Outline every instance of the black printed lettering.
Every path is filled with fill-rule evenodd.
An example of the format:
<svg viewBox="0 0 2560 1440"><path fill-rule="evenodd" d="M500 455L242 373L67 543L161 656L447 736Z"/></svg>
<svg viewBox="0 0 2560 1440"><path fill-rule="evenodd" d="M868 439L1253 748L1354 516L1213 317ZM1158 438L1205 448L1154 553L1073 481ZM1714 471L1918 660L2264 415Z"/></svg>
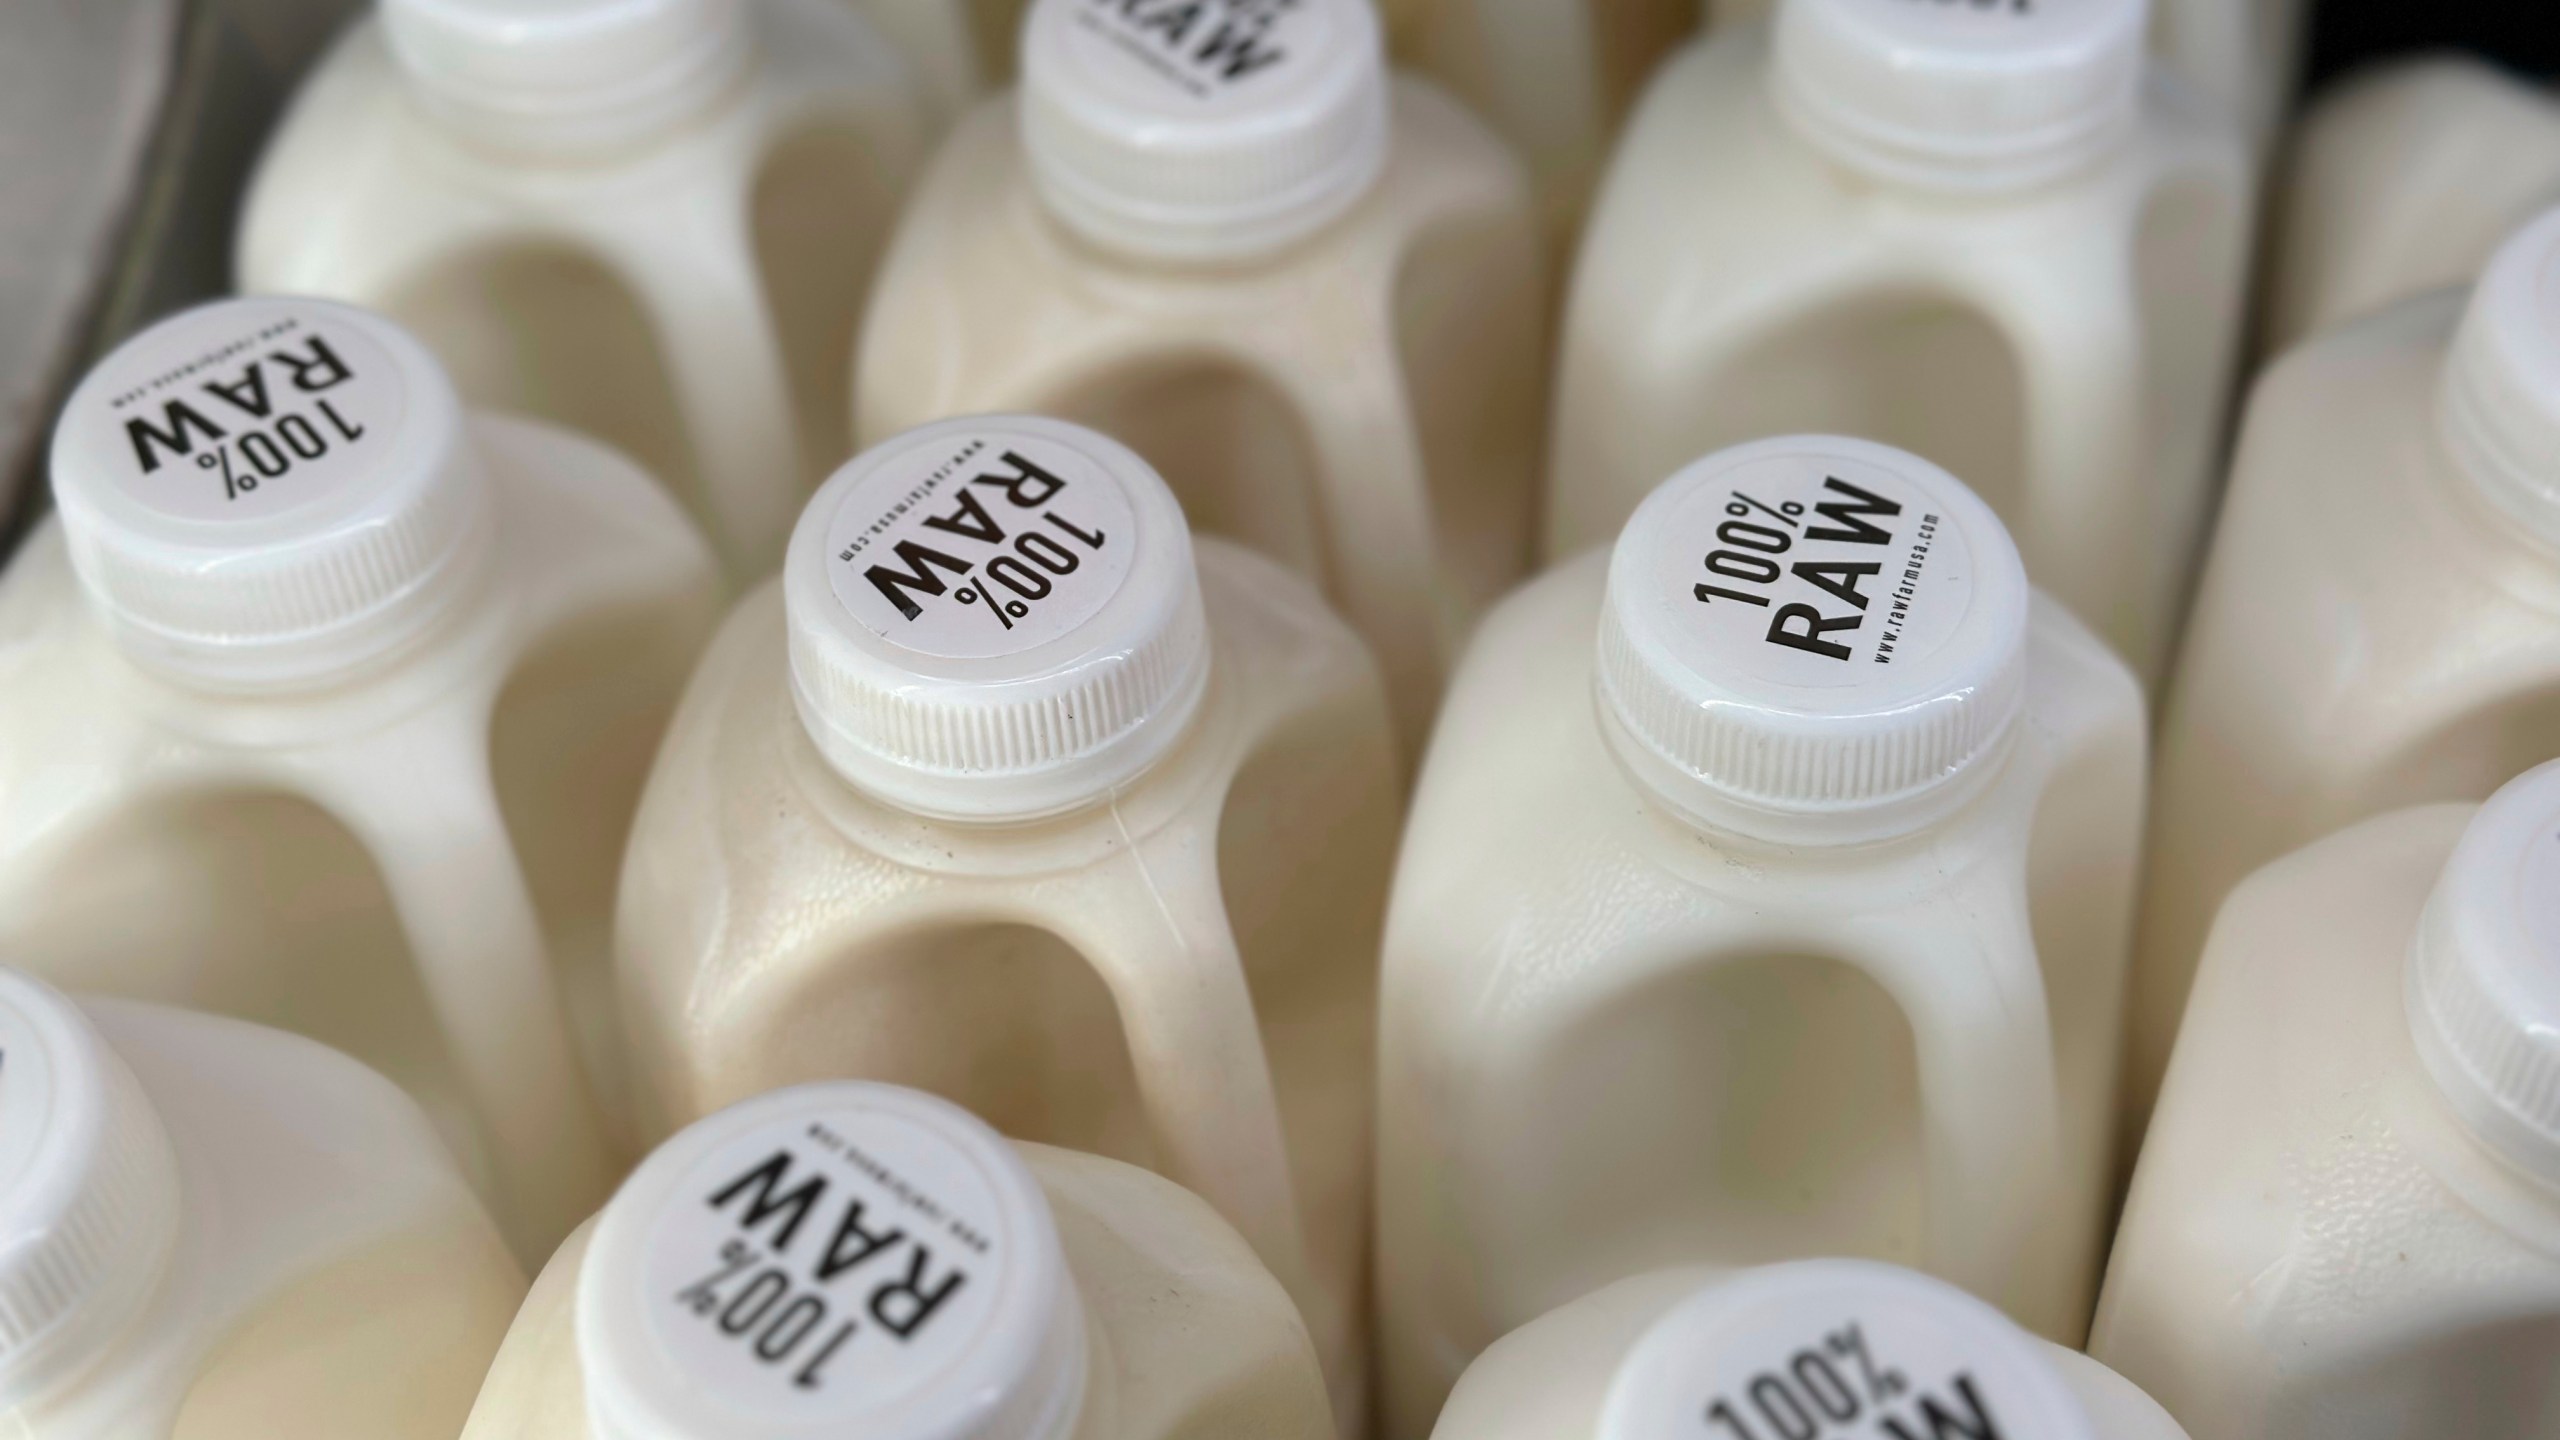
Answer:
<svg viewBox="0 0 2560 1440"><path fill-rule="evenodd" d="M709 1197L706 1205L715 1212L724 1209L731 1201L753 1189L743 1213L734 1221L740 1230L752 1230L770 1216L787 1212L786 1218L768 1242L777 1253L787 1248L814 1205L829 1187L824 1176L811 1175L796 1188L776 1196L776 1190L792 1166L789 1150L777 1150L772 1157L746 1172Z"/></svg>
<svg viewBox="0 0 2560 1440"><path fill-rule="evenodd" d="M1854 614L1834 619L1824 617L1812 604L1790 603L1778 608L1771 618L1766 637L1769 642L1845 661L1852 653L1848 646L1819 638L1830 631L1857 628L1862 617Z"/></svg>
<svg viewBox="0 0 2560 1440"><path fill-rule="evenodd" d="M1860 544L1887 544L1892 538L1889 531L1869 523L1863 517L1868 515L1899 516L1903 506L1838 477L1825 477L1825 489L1849 496L1849 500L1818 501L1813 509L1832 523L1830 527L1809 528L1805 532L1805 539Z"/></svg>
<svg viewBox="0 0 2560 1440"><path fill-rule="evenodd" d="M975 562L965 561L911 539L898 541L893 548L897 558L905 567L902 571L885 564L874 564L865 571L865 578L911 622L921 615L922 609L909 595L910 590L939 598L947 588L942 578L929 567L938 567L955 575L969 574Z"/></svg>

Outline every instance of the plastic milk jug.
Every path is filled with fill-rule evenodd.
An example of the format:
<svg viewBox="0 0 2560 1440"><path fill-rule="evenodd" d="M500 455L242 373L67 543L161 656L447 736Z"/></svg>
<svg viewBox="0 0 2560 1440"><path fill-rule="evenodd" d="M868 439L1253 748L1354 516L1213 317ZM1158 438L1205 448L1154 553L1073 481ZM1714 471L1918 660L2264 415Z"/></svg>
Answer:
<svg viewBox="0 0 2560 1440"><path fill-rule="evenodd" d="M1722 32L1674 59L1639 107L1592 216L1566 307L1546 539L1554 556L1609 539L1658 479L1705 450L1797 428L1858 435L1910 449L1964 476L2016 535L2030 574L2153 681L2167 658L2215 472L2252 201L2237 123L2145 74L2142 0L2059 0L2026 8L1880 0L1785 0L1773 25Z"/></svg>
<svg viewBox="0 0 2560 1440"><path fill-rule="evenodd" d="M594 1095L614 1093L616 1015L609 1001L611 898L623 841L659 733L720 602L713 558L680 512L639 469L592 442L525 421L464 412L428 352L381 318L321 300L246 299L190 310L130 339L87 376L62 413L50 462L58 516L32 535L0 584L0 852L0 955L58 984L232 1014L303 1033L348 1051L417 1095L488 1192L511 1241L535 1262L600 1202L620 1169Z"/></svg>
<svg viewBox="0 0 2560 1440"><path fill-rule="evenodd" d="M1346 1422L1359 1416L1376 945L1401 793L1382 688L1361 645L1303 582L1260 555L1188 535L1171 489L1132 451L1096 433L1049 419L977 416L927 426L873 448L827 482L804 515L778 585L750 595L712 645L671 727L636 823L621 896L618 960L641 1070L662 1129L788 1083L837 1076L898 1081L965 1103L1007 1134L1147 1165L1214 1204L1302 1303Z"/></svg>
<svg viewBox="0 0 2560 1440"><path fill-rule="evenodd" d="M937 124L948 119L984 91L990 81L1008 72L1021 0L846 0L901 53Z"/></svg>
<svg viewBox="0 0 2560 1440"><path fill-rule="evenodd" d="M0 1433L18 1440L441 1440L454 1436L526 1288L522 1272L424 1116L397 1088L344 1056L305 1039L235 1020L128 1002L69 999L17 971L0 969Z"/></svg>
<svg viewBox="0 0 2560 1440"><path fill-rule="evenodd" d="M2095 1324L2094 1352L2170 1406L2199 1435L2365 1439L2427 1433L2518 1440L2560 1431L2560 762L2526 772L2480 806L2424 805L2365 820L2269 864L2232 891L2212 931L2186 1020L2139 1163Z"/></svg>
<svg viewBox="0 0 2560 1440"><path fill-rule="evenodd" d="M2560 197L2560 102L2541 89L2475 59L2439 54L2376 70L2331 89L2304 117L2281 204L2268 307L2269 340L2279 345L2427 290L2471 281L2508 235Z"/></svg>
<svg viewBox="0 0 2560 1440"><path fill-rule="evenodd" d="M577 1232L543 1272L490 1373L463 1440L826 1440L853 1435L875 1440L1333 1440L1318 1362L1290 1298L1233 1230L1199 1199L1140 1167L1034 1144L1011 1145L975 1116L927 1094L882 1084L836 1081L793 1087L744 1102L682 1130L643 1164L592 1225Z"/></svg>
<svg viewBox="0 0 2560 1440"><path fill-rule="evenodd" d="M388 312L429 342L472 403L526 411L591 433L634 456L675 491L713 539L733 581L771 573L807 489L852 448L844 398L855 325L873 266L927 136L924 106L898 55L842 0L383 0L378 13L351 26L306 82L269 144L244 203L235 265L241 290L329 295Z"/></svg>
<svg viewBox="0 0 2560 1440"><path fill-rule="evenodd" d="M1417 748L1452 657L1473 618L1525 565L1547 394L1538 227L1522 171L1490 133L1436 88L1388 75L1368 0L1244 0L1227 7L1168 0L1038 0L1026 19L1019 90L969 115L920 181L883 268L857 362L856 421L866 443L953 413L1036 411L1089 423L1136 449L1174 484L1195 531L1241 541L1316 581L1377 654L1408 746Z"/></svg>
<svg viewBox="0 0 2560 1440"><path fill-rule="evenodd" d="M1993 1307L1940 1280L1871 1260L1811 1259L1735 1271L1683 1266L1627 1278L1547 1313L1494 1343L1461 1378L1432 1434L1435 1440L1787 1440L1813 1436L1905 1440L2186 1440L2186 1431L2133 1385L2081 1354L2024 1332Z"/></svg>
<svg viewBox="0 0 2560 1440"><path fill-rule="evenodd" d="M2370 813L2433 800L2478 800L2516 773L2560 751L2560 286L2560 212L2551 212L2504 246L2471 296L2419 300L2325 334L2277 363L2255 387L2163 727L2132 992L2130 1103L2139 1116L2158 1082L2209 923L2231 886L2265 862Z"/></svg>
<svg viewBox="0 0 2560 1440"><path fill-rule="evenodd" d="M1393 889L1383 957L1378 1266L1389 1431L1419 1437L1465 1363L1508 1330L1607 1281L1667 1264L1856 1255L1915 1265L1967 1286L2048 1337L2075 1340L2098 1276L2127 935L2144 777L2142 697L2124 665L2059 605L2029 588L2011 542L1983 502L1935 465L1866 441L1810 436L1760 441L1697 460L1649 496L1616 544L1553 569L1494 611L1457 676L1415 796Z"/></svg>

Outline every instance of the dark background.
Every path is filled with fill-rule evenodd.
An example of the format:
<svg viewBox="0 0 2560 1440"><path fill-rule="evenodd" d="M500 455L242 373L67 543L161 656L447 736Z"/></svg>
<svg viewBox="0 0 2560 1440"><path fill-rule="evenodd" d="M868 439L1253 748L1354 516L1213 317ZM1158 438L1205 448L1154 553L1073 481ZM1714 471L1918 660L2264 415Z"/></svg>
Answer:
<svg viewBox="0 0 2560 1440"><path fill-rule="evenodd" d="M2547 77L2560 67L2560 0L2359 0L2312 0L2307 69L2313 83L2364 61L2416 50L2452 48L2471 49L2524 73Z"/></svg>

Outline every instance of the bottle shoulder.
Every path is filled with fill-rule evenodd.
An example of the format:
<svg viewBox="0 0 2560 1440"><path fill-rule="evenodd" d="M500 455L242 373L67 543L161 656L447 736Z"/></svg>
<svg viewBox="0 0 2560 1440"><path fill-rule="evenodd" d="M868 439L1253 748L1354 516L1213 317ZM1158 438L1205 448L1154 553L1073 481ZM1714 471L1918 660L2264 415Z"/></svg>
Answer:
<svg viewBox="0 0 2560 1440"><path fill-rule="evenodd" d="M2232 891L2211 931L2130 1196L2118 1269L2127 1285L2171 1292L2244 1290L2249 1300L2236 1320L2262 1337L2327 1349L2361 1333L2430 1326L2485 1294L2538 1294L2541 1308L2560 1306L2560 1196L2500 1164L2462 1129L2421 1065L2409 1033L2404 991L2408 949L2428 894L2474 807L2436 804L2386 813L2334 833L2264 867Z"/></svg>
<svg viewBox="0 0 2560 1440"><path fill-rule="evenodd" d="M324 1267L374 1247L435 1236L451 1253L419 1272L429 1284L450 1284L476 1307L496 1268L501 1288L521 1288L522 1279L430 1122L397 1086L353 1060L313 1041L245 1022L134 1002L88 998L81 1005L137 1078L169 1136L178 1164L180 1229L153 1305L94 1372L101 1382L72 1392L62 1406L74 1434L130 1417L173 1414L205 1361L257 1312Z"/></svg>

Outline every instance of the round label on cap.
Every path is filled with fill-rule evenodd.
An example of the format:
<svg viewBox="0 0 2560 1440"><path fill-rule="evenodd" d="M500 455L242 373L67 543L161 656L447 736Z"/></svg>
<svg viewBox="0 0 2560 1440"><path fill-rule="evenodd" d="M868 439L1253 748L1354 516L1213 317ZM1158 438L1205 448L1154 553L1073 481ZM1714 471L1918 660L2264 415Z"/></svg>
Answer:
<svg viewBox="0 0 2560 1440"><path fill-rule="evenodd" d="M1602 1432L1607 1440L1797 1440L1811 1436L2049 1437L2086 1435L2087 1418L2027 1337L1996 1316L1954 1310L1932 1283L1913 1276L1880 1285L1853 1274L1836 1283L1777 1284L1739 1304L1712 1289L1672 1311L1641 1339L1612 1389Z"/></svg>
<svg viewBox="0 0 2560 1440"><path fill-rule="evenodd" d="M2518 869L2518 897L2527 943L2552 976L2560 976L2560 813L2546 815L2527 846Z"/></svg>
<svg viewBox="0 0 2560 1440"><path fill-rule="evenodd" d="M1206 110L1246 105L1285 85L1295 58L1320 51L1331 42L1338 22L1332 12L1337 0L1051 0L1069 11L1062 20L1070 53L1076 63L1119 95L1160 103L1192 103Z"/></svg>
<svg viewBox="0 0 2560 1440"><path fill-rule="evenodd" d="M391 442L402 421L405 391L391 355L359 330L319 312L273 303L237 302L209 307L146 332L111 355L83 385L77 414L70 416L82 461L115 490L159 514L187 521L256 520L298 509L358 481L376 466L374 450Z"/></svg>
<svg viewBox="0 0 2560 1440"><path fill-rule="evenodd" d="M720 1396L725 1404L790 1424L841 1421L898 1405L930 1387L967 1354L1003 1312L1011 1235L989 1162L916 1118L880 1109L841 1104L769 1122L740 1134L708 1153L679 1180L647 1232L640 1295L656 1345L692 1386Z"/></svg>
<svg viewBox="0 0 2560 1440"><path fill-rule="evenodd" d="M1795 452L1769 455L1726 469L1688 494L1661 519L1658 533L1639 539L1654 551L1648 579L1683 638L1708 668L1791 686L1825 687L1864 684L1886 667L1918 663L1939 648L1963 620L1974 593L1973 556L1959 525L1928 491L1896 471L1847 456Z"/></svg>
<svg viewBox="0 0 2560 1440"><path fill-rule="evenodd" d="M945 436L892 458L844 494L825 530L828 584L843 608L865 627L902 648L941 658L983 658L1015 654L1066 635L1087 621L1115 595L1128 575L1137 544L1133 508L1117 480L1096 462L1064 444L1020 433Z"/></svg>

